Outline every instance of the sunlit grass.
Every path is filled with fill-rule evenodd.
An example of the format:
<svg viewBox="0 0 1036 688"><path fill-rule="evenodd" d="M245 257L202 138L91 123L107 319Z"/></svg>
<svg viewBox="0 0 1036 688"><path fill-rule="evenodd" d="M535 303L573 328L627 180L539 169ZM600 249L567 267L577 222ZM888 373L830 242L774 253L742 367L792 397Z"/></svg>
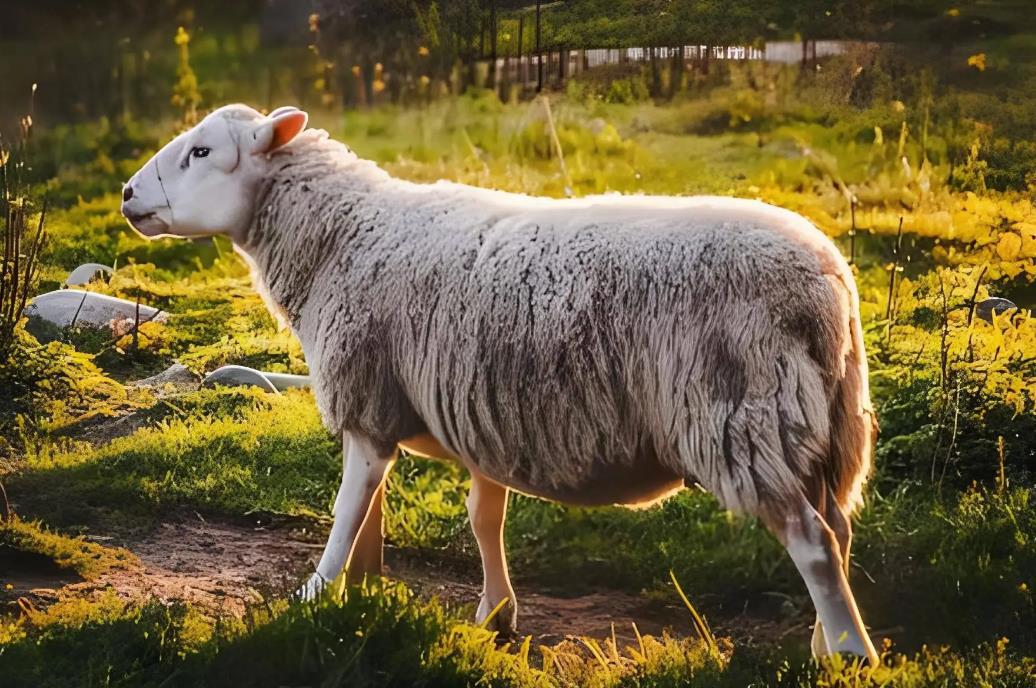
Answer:
<svg viewBox="0 0 1036 688"><path fill-rule="evenodd" d="M261 512L308 519L316 530L325 529L341 469L340 446L323 428L311 397L306 391L273 396L254 390L206 390L163 399L141 411L142 430L97 446L65 441L31 446L21 469L4 482L23 515L69 531L130 534L146 530L165 515L183 508L235 518ZM897 639L911 646L920 641L973 644L992 634L1005 634L1027 645L1026 629L1036 622L1036 603L1031 592L1036 584L1036 526L1029 487L990 489L975 487L958 496L937 497L915 483L884 495L874 490L856 528L853 580L868 620L878 628L902 627ZM675 600L677 595L668 583L671 572L704 615L782 595L796 613L806 613L810 603L788 556L757 521L723 512L711 496L689 489L657 506L642 510L566 507L519 495L512 499L506 536L513 574L535 586L562 587L570 593L603 588L643 590ZM390 475L386 521L389 543L412 549L444 549L478 562L466 515L467 475L456 465L406 457ZM954 623L963 613L970 621Z"/></svg>
<svg viewBox="0 0 1036 688"><path fill-rule="evenodd" d="M228 391L222 400L217 392L200 392L189 398L161 403L158 423L95 448L80 441L29 446L22 471L9 479L9 493L17 495L21 510L46 516L48 523L65 527L104 527L109 528L144 527L163 509L188 505L198 509L240 514L252 511L299 514L324 514L328 509L341 464L337 443L326 433L308 394L296 392L265 399L260 393Z"/></svg>
<svg viewBox="0 0 1036 688"><path fill-rule="evenodd" d="M780 659L764 651L733 648L725 638L713 645L697 639L637 635L636 644L623 646L611 638L576 637L551 646L538 645L529 637L500 645L492 632L463 623L437 602L418 599L403 584L374 581L313 603L256 607L242 620L205 621L181 605L164 606L153 601L136 608L109 598L93 604L71 602L4 628L0 642L0 670L9 686L202 686L242 685L457 686L543 687L692 686L719 688L770 686L805 688L812 686L934 688L975 686L1024 687L1036 676L1036 662L1012 653L1006 640L966 651L924 650L912 657L884 651L881 666L869 667L838 657L820 663Z"/></svg>
<svg viewBox="0 0 1036 688"><path fill-rule="evenodd" d="M72 570L87 580L94 579L114 568L126 568L135 564L136 556L122 548L103 546L80 537L73 538L56 532L37 521L24 521L16 516L0 521L0 546L24 552L39 554L51 560L60 568ZM5 584L5 572L0 574L0 586Z"/></svg>

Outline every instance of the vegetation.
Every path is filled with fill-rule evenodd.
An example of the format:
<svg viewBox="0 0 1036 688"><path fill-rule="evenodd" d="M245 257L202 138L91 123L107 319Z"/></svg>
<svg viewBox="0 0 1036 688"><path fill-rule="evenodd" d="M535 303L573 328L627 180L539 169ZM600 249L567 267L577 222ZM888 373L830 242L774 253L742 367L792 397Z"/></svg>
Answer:
<svg viewBox="0 0 1036 688"><path fill-rule="evenodd" d="M20 159L24 154L24 145L12 153L0 138L0 221L2 225L2 257L0 261L0 359L8 355L13 345L16 328L36 279L40 252L43 245L43 229L45 212L41 210L34 231L29 225L34 212L22 188L22 168L24 163Z"/></svg>
<svg viewBox="0 0 1036 688"><path fill-rule="evenodd" d="M115 567L124 567L135 558L123 548L104 547L81 538L71 538L54 532L44 526L39 522L25 522L14 516L0 523L0 548L8 548L37 554L47 557L61 568L72 570L84 578L93 579Z"/></svg>
<svg viewBox="0 0 1036 688"><path fill-rule="evenodd" d="M310 393L138 386L133 383L179 361L197 374L231 363L284 372L307 372L298 342L275 325L251 287L247 269L225 240L144 242L118 214L120 183L198 110L237 97L259 104L292 91L320 125L396 175L419 181L445 179L556 197L598 193L725 194L759 198L803 213L836 241L857 271L875 401L882 426L868 501L857 521L852 578L866 620L889 644L877 669L810 661L804 632L751 645L685 628L628 643L609 638L577 638L550 645L520 638L507 645L463 621L471 611L417 596L402 583L378 580L307 605L267 596L237 619L193 603L64 593L0 611L0 672L4 685L234 685L763 686L1029 686L1036 682L1036 493L1036 325L1030 315L1036 272L1036 165L1033 36L1009 25L1017 9L1011 2L959 9L932 2L885 31L949 32L963 41L939 63L917 44L862 49L824 60L820 69L747 63L696 65L666 77L652 64L609 66L572 77L549 99L518 100L471 67L487 17L496 11L495 48L502 56L517 45L513 22L532 10L509 3L400 6L366 20L382 22L363 37L338 31L347 14L326 11L300 28L305 49L263 46L247 9L230 2L220 24L209 7L192 17L162 3L160 39L141 23L129 45L97 47L100 62L122 74L125 89L106 101L102 87L61 122L34 128L17 184L3 195L7 233L33 249L35 268L5 269L0 314L22 312L6 295L56 290L71 269L88 260L116 266L113 276L88 288L160 307L172 316L130 332L109 328L47 328L10 317L0 367L0 478L11 507L0 510L0 587L5 552L31 552L95 582L138 564L133 547L162 522L186 511L207 520L282 517L323 533L341 470L340 443L323 429ZM807 593L780 547L756 522L722 511L711 496L691 489L649 510L580 509L514 496L505 538L518 581L570 595L607 588L678 601L671 574L701 612L727 629L745 624L743 606L769 619L810 619ZM464 506L468 478L459 467L405 456L389 477L387 541L420 557L436 551L478 567ZM655 3L573 1L544 7L544 45L586 46L590 35L650 47L704 31L720 5L673 3L673 19L659 20ZM875 37L889 10L879 2L853 6L868 17L858 23L841 9L812 24L808 2L795 17L763 3L757 16L729 22L715 42L776 35ZM1020 308L993 313L981 305L991 296L1011 298ZM81 96L62 102L49 93L40 108L52 114ZM15 13L13 25L31 32L32 16ZM46 243L37 243L46 198Z"/></svg>
<svg viewBox="0 0 1036 688"><path fill-rule="evenodd" d="M7 637L0 663L12 685L57 686L156 686L172 682L184 686L255 685L425 686L485 684L520 687L587 686L699 686L717 688L769 685L791 688L817 686L900 686L907 688L987 685L1009 688L1029 686L1036 667L1031 659L1012 660L1003 641L963 655L946 650L922 650L913 658L886 655L883 665L870 669L836 659L821 666L803 660L777 662L763 652L734 650L708 643L709 639L639 636L635 645L619 646L613 639L569 641L535 652L528 643L498 646L486 630L459 623L436 602L416 599L402 584L385 582L348 590L348 595L332 596L318 602L258 611L241 622L213 627L184 606L153 603L130 609L109 598L96 605L66 604L32 615L22 625L0 630Z"/></svg>

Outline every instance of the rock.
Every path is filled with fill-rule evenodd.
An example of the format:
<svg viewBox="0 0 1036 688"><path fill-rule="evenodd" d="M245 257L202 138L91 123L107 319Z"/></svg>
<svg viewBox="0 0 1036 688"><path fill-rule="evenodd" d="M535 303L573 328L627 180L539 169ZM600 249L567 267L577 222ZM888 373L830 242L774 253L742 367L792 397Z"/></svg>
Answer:
<svg viewBox="0 0 1036 688"><path fill-rule="evenodd" d="M113 269L106 265L95 263L86 263L72 270L64 282L65 286L80 286L85 285L93 281L99 276L113 274Z"/></svg>
<svg viewBox="0 0 1036 688"><path fill-rule="evenodd" d="M134 382L133 385L143 387L154 387L159 388L168 385L172 385L176 387L197 387L201 378L185 366L179 363L175 363L165 370L155 375Z"/></svg>
<svg viewBox="0 0 1036 688"><path fill-rule="evenodd" d="M304 388L310 386L311 380L309 376L287 374L267 372L262 373L279 392L291 388Z"/></svg>
<svg viewBox="0 0 1036 688"><path fill-rule="evenodd" d="M129 319L135 322L137 317L137 303L111 296L79 290L65 289L36 296L27 307L25 313L30 319L37 318L61 328L75 324L97 327L108 327L114 321ZM155 308L140 303L139 310L139 322L155 321L162 322L167 319L167 314Z"/></svg>
<svg viewBox="0 0 1036 688"><path fill-rule="evenodd" d="M208 387L216 385L231 386L256 386L266 391L275 393L293 387L304 387L309 386L311 380L308 376L292 375L259 371L249 367L234 365L228 365L220 368L207 375L201 385Z"/></svg>
<svg viewBox="0 0 1036 688"><path fill-rule="evenodd" d="M1017 305L1007 299L999 297L992 297L980 302L975 305L975 315L988 323L992 323L994 313L998 315L1012 309L1018 309Z"/></svg>
<svg viewBox="0 0 1036 688"><path fill-rule="evenodd" d="M248 367L233 365L221 367L205 376L202 382L202 387L212 387L218 385L230 387L241 386L256 386L268 392L278 393L276 389L268 379L259 371Z"/></svg>

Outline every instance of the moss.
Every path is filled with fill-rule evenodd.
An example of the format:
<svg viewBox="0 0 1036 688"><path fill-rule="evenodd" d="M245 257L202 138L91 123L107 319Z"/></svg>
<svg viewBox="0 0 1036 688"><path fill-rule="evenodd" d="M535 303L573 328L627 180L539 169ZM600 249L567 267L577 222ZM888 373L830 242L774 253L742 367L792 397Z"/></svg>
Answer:
<svg viewBox="0 0 1036 688"><path fill-rule="evenodd" d="M53 531L39 521L23 521L16 516L0 522L0 546L6 546L19 551L45 555L61 568L72 570L87 580L95 579L114 568L129 568L137 563L136 557L124 548L103 546L80 537L69 537Z"/></svg>

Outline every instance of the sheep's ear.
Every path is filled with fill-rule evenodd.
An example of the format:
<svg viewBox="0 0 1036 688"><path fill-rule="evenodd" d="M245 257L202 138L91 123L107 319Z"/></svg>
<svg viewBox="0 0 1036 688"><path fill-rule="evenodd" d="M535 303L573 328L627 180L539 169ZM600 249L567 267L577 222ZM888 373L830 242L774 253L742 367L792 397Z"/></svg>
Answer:
<svg viewBox="0 0 1036 688"><path fill-rule="evenodd" d="M252 131L251 152L257 154L270 152L292 141L305 127L308 121L308 115L303 110L279 108L267 118L254 127Z"/></svg>
<svg viewBox="0 0 1036 688"><path fill-rule="evenodd" d="M267 116L269 118L274 118L280 115L284 114L288 112L298 111L299 108L292 106L282 106L277 108L270 112Z"/></svg>

